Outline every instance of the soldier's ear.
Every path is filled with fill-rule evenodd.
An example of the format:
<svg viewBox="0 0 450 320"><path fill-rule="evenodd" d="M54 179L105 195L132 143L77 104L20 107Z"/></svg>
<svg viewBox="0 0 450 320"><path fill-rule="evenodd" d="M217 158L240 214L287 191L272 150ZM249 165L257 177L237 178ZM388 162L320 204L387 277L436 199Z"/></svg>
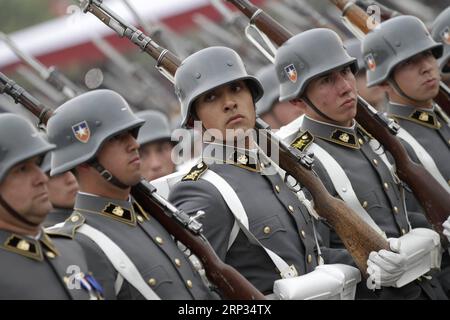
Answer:
<svg viewBox="0 0 450 320"><path fill-rule="evenodd" d="M292 105L293 105L299 108L300 108L301 111L305 112L307 108L307 104L301 99L300 98L296 98L289 101Z"/></svg>

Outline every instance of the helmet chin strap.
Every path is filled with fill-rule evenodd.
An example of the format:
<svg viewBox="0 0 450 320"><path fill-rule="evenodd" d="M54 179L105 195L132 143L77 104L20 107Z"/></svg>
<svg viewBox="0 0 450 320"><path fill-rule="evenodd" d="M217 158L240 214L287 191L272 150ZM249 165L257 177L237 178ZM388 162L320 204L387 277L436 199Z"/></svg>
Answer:
<svg viewBox="0 0 450 320"><path fill-rule="evenodd" d="M7 203L5 199L0 195L0 205L4 207L7 212L12 216L23 223L31 227L37 227L41 224L37 223L38 224L29 221L21 215Z"/></svg>
<svg viewBox="0 0 450 320"><path fill-rule="evenodd" d="M415 102L420 104L425 103L429 100L420 100L413 98L409 96L404 92L393 78L389 78L388 82L393 88L396 92L396 93L406 99L408 99Z"/></svg>
<svg viewBox="0 0 450 320"><path fill-rule="evenodd" d="M90 162L89 161L89 165L95 169L104 179L120 189L126 189L131 187L123 183L118 179L112 175L112 173L103 167L96 158Z"/></svg>
<svg viewBox="0 0 450 320"><path fill-rule="evenodd" d="M308 106L312 109L318 114L322 117L326 119L334 124L338 125L338 122L325 114L316 107L309 98L304 95L301 99L305 101Z"/></svg>

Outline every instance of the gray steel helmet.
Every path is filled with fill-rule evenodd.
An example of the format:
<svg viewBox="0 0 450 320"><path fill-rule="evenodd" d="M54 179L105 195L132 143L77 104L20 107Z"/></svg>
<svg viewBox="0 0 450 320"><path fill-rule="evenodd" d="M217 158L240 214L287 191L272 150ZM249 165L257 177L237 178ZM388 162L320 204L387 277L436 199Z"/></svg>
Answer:
<svg viewBox="0 0 450 320"><path fill-rule="evenodd" d="M308 84L311 80L341 67L349 66L354 74L358 71L357 60L349 56L345 50L341 39L335 32L329 29L321 28L316 28L301 33L294 36L284 43L278 50L275 57L275 65L277 74L280 84L280 101L291 100L302 95Z"/></svg>
<svg viewBox="0 0 450 320"><path fill-rule="evenodd" d="M147 111L143 111L136 113L136 116L140 118L145 120L145 124L140 128L137 140L141 146L148 143L160 140L171 140L171 132L169 123L168 119L166 115L159 111L153 110L149 110Z"/></svg>
<svg viewBox="0 0 450 320"><path fill-rule="evenodd" d="M364 60L362 55L361 46L361 42L360 40L356 38L352 38L345 41L344 42L344 46L347 52L350 56L355 58L357 59L358 67L359 71L363 71L365 68Z"/></svg>
<svg viewBox="0 0 450 320"><path fill-rule="evenodd" d="M377 85L387 80L396 66L400 63L422 52L430 50L435 57L439 58L442 54L443 49L441 44L434 41L421 20L412 16L398 16L382 23L365 37L362 42L362 50L365 63L367 67L367 86L369 87Z"/></svg>
<svg viewBox="0 0 450 320"><path fill-rule="evenodd" d="M0 114L0 182L4 179L7 173L14 165L31 158L42 155L55 148L55 145L48 143L43 133L39 133L28 121L20 116L10 113Z"/></svg>
<svg viewBox="0 0 450 320"><path fill-rule="evenodd" d="M240 57L234 50L226 47L210 47L201 50L187 57L180 65L175 74L175 92L181 104L182 118L181 127L190 127L191 111L191 107L193 103L199 96L208 91L222 85L238 80L245 80L252 94L255 103L260 99L263 93L262 86L256 78L248 74Z"/></svg>
<svg viewBox="0 0 450 320"><path fill-rule="evenodd" d="M431 33L434 40L443 44L443 54L439 60L438 58L439 65L442 73L450 73L450 67L448 67L448 63L450 60L450 7L449 7L437 16L433 24Z"/></svg>
<svg viewBox="0 0 450 320"><path fill-rule="evenodd" d="M261 69L255 76L261 82L264 92L263 96L261 98L256 104L256 114L261 115L270 111L279 98L279 84L274 65L270 64Z"/></svg>
<svg viewBox="0 0 450 320"><path fill-rule="evenodd" d="M80 95L66 102L57 109L54 114L49 120L47 124L47 133L49 141L57 145L57 149L52 152L51 168L51 176L63 173L72 169L78 165L94 159L100 147L106 140L123 132L137 129L134 133L136 137L139 129L143 124L145 120L140 119L134 115L125 99L113 90L94 90Z"/></svg>

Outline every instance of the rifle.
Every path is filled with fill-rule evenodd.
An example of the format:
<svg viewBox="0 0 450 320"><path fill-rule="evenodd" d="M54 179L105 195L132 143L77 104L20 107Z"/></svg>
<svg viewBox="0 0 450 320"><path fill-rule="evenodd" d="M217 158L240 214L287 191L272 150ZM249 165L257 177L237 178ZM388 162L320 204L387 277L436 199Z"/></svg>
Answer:
<svg viewBox="0 0 450 320"><path fill-rule="evenodd" d="M363 275L366 275L367 265L367 259L370 252L385 249L389 250L389 246L386 240L368 225L341 200L335 198L330 195L320 180L311 170L311 159L308 155L291 148L272 135L267 125L262 120L258 119L256 126L257 129L264 129L263 133L267 141L267 146L280 145L280 163L283 169L299 181L301 181L313 196L315 204L316 211L330 223L341 237L348 250L352 255L356 263ZM133 41L137 37L133 37L133 27L126 24L114 15L111 11L96 0L91 0L85 9L90 12L94 13L101 21L108 25L113 25L116 29L119 24L120 34L128 34L127 37ZM172 71L172 79L178 65L176 57L170 55L173 59L158 59L163 69ZM138 188L134 187L132 193L142 201L150 201L144 195L149 192L147 188L143 188L142 185ZM148 44L159 46L149 39ZM172 226L167 226L168 230ZM164 66L167 61L168 65ZM151 203L147 204L151 207ZM358 237L354 236L358 233ZM180 240L184 243L183 239Z"/></svg>
<svg viewBox="0 0 450 320"><path fill-rule="evenodd" d="M163 225L166 230L187 247L202 261L207 275L211 282L215 284L224 297L230 299L266 299L254 286L232 267L223 263L202 234L202 226L197 220L204 212L198 212L193 218L176 208L168 201L156 193L156 188L152 186L148 181L143 180L131 188L131 193L141 206ZM21 104L36 116L37 116L41 124L45 125L54 112L51 109L45 106L32 96L28 92L2 73L0 73L0 93L4 93L11 96L16 102Z"/></svg>
<svg viewBox="0 0 450 320"><path fill-rule="evenodd" d="M330 0L335 6L341 10L343 15L349 20L352 25L361 31L366 34L372 30L367 27L367 22L370 18L366 12L357 5L347 0ZM438 104L445 112L446 114L450 116L450 89L440 80L440 87L439 92L436 98L434 99ZM384 13L384 17L389 18L394 17L399 14L385 6L380 7L382 13ZM375 3L376 6L380 4Z"/></svg>
<svg viewBox="0 0 450 320"><path fill-rule="evenodd" d="M4 33L0 32L0 37L19 58L38 73L42 78L61 92L69 99L74 97L82 92L82 90L76 86L73 82L66 77L54 66L48 68L36 59L19 49L13 41Z"/></svg>
<svg viewBox="0 0 450 320"><path fill-rule="evenodd" d="M450 201L450 197L446 190L439 184L423 166L417 164L411 160L406 150L399 140L395 135L399 131L399 126L394 122L382 114L378 112L359 96L358 99L356 120L374 137L383 144L394 157L396 164L397 173L400 179L408 184L414 193L424 210L428 220L433 227L441 236L441 243L445 246L449 245L446 237L443 233L442 223L446 221L449 215ZM264 12L246 0L226 0L232 3L248 16L255 25L279 46L289 39L292 35L277 22ZM355 10L363 11L355 5L348 5L345 12L356 21L365 21L362 16L355 13Z"/></svg>

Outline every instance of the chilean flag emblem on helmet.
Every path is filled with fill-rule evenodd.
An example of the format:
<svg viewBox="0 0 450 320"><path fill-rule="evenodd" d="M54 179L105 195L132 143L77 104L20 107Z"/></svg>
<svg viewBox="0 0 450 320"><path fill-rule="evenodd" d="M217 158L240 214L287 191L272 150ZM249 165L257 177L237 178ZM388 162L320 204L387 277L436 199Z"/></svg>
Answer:
<svg viewBox="0 0 450 320"><path fill-rule="evenodd" d="M90 130L87 122L85 121L83 121L79 123L72 126L72 130L77 140L78 140L83 143L87 143L89 141L90 135Z"/></svg>
<svg viewBox="0 0 450 320"><path fill-rule="evenodd" d="M285 71L290 81L294 83L297 81L297 72L295 66L293 64L287 65L289 66L284 67L284 71Z"/></svg>
<svg viewBox="0 0 450 320"><path fill-rule="evenodd" d="M376 63L374 58L372 54L371 53L367 55L366 54L365 59L364 58L367 67L370 71L374 71L376 68Z"/></svg>

